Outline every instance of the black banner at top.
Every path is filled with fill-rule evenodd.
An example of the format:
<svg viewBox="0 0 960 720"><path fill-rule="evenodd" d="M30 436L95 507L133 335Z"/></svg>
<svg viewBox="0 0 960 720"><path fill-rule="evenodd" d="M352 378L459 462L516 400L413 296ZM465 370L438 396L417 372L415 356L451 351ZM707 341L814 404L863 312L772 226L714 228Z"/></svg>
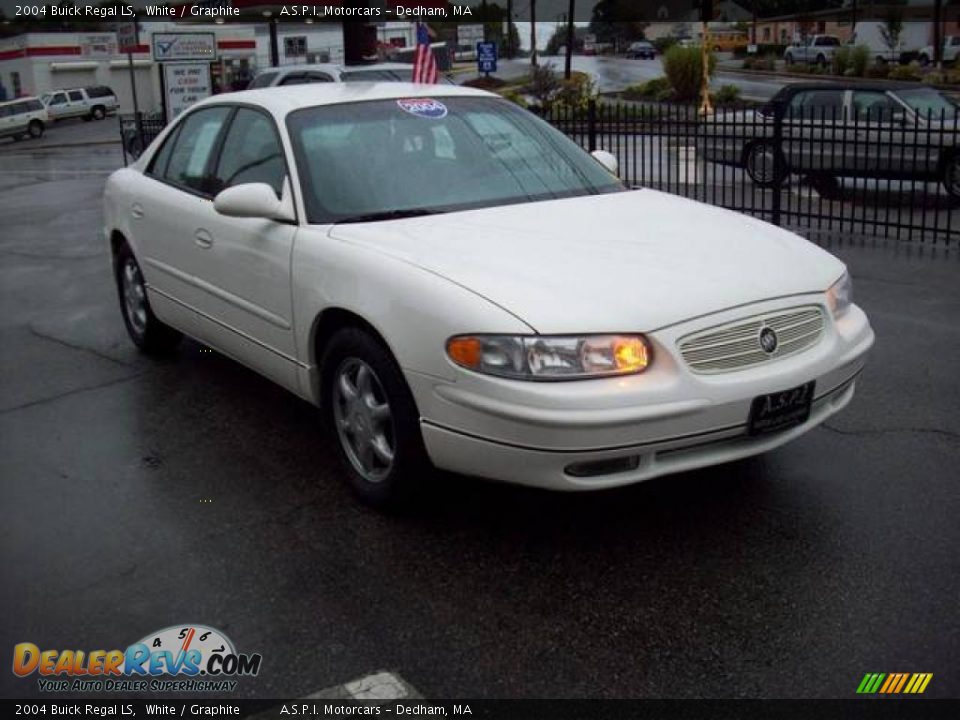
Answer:
<svg viewBox="0 0 960 720"><path fill-rule="evenodd" d="M847 0L662 0L479 0L326 0L280 3L257 0L77 0L66 2L15 0L0 0L4 20L11 22L55 23L73 20L113 22L135 19L139 21L262 21L266 18L294 22L313 20L376 22L419 19L437 22L489 22L506 21L509 8L514 22L528 22L535 15L537 22L554 23L566 21L572 6L574 20L578 22L605 22L683 23L707 20L730 23L749 23L754 20L793 19L806 22L884 19L894 8L905 22L932 20L936 0L921 0L909 3L861 2L854 4ZM943 19L956 21L960 13L956 0L941 0Z"/></svg>

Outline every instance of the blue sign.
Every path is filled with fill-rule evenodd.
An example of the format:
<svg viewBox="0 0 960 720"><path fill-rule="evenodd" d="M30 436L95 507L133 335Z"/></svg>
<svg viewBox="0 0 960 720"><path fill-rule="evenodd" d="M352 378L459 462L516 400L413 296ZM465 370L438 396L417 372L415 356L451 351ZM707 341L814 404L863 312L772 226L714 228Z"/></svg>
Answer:
<svg viewBox="0 0 960 720"><path fill-rule="evenodd" d="M477 54L478 72L485 73L497 72L497 52L496 43L492 42L478 42L476 46Z"/></svg>

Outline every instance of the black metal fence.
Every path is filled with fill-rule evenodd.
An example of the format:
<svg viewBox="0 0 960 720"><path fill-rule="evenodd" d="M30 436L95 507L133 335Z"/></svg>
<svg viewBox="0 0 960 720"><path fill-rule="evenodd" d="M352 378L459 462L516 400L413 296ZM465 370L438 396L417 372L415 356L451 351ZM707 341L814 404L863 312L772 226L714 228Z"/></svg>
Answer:
<svg viewBox="0 0 960 720"><path fill-rule="evenodd" d="M742 107L719 110L712 115L702 116L696 107L653 103L591 103L583 109L557 105L542 113L545 118L588 150L605 149L618 158L621 176L627 184L661 190L752 215L805 234L856 235L946 243L960 238L960 124L956 110L904 112L890 106L858 108L849 114L840 108L819 107L790 109Z"/></svg>
<svg viewBox="0 0 960 720"><path fill-rule="evenodd" d="M119 114L120 131L124 156L124 166L130 161L136 160L146 147L158 136L165 126L165 122L161 113L142 113Z"/></svg>

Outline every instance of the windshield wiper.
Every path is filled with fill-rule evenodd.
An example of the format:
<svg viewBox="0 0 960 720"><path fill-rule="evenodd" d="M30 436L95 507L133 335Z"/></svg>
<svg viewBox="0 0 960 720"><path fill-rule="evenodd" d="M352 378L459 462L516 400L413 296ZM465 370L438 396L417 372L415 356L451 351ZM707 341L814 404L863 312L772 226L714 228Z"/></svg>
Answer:
<svg viewBox="0 0 960 720"><path fill-rule="evenodd" d="M337 221L337 223L350 223L371 222L410 218L437 214L441 214L445 211L435 209L423 208L410 208L406 209L397 209L353 216L348 217Z"/></svg>

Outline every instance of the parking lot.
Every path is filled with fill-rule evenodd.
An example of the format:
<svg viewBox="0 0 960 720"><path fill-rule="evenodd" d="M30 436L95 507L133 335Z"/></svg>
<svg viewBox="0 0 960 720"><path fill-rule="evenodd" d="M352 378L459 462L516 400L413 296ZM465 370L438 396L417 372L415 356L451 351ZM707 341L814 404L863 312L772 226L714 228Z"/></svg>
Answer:
<svg viewBox="0 0 960 720"><path fill-rule="evenodd" d="M321 434L319 411L228 359L188 340L174 358L160 362L140 356L126 338L100 228L102 187L108 173L123 163L118 145L57 143L51 142L0 146L0 480L4 507L0 646L28 640L41 646L114 647L185 620L220 627L243 651L263 653L263 670L237 688L241 697L298 697L379 669L395 670L426 697L851 697L866 671L933 672L927 697L952 697L960 693L956 599L960 594L959 463L960 248L889 241L824 239L852 270L857 301L870 315L878 340L851 407L824 426L767 456L597 494L555 494L443 475L427 500L409 512L384 516L357 503L339 477L331 442ZM35 686L3 673L0 690L5 696L39 694ZM116 122L76 124L77 133L116 131Z"/></svg>

